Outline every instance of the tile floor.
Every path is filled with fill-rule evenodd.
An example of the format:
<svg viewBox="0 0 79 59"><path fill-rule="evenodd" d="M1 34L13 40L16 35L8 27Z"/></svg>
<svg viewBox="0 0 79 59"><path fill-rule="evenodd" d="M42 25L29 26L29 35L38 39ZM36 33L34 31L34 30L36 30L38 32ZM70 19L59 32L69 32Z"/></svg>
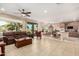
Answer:
<svg viewBox="0 0 79 59"><path fill-rule="evenodd" d="M35 39L37 38L33 39L33 43L30 45L25 46L20 48L16 48L14 44L6 46L6 48L4 49L6 49L5 53L7 53L4 55L9 56L79 56L79 41L78 40L74 41L70 40L70 41L67 40L61 41L58 39L56 39L50 36L42 36L44 37L40 40L41 39Z"/></svg>

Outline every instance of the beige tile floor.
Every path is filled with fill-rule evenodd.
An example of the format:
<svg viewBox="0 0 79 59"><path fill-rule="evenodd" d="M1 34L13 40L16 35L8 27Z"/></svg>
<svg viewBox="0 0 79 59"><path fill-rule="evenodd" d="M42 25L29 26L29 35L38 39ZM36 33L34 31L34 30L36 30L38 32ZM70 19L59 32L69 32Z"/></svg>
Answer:
<svg viewBox="0 0 79 59"><path fill-rule="evenodd" d="M6 47L5 50L6 48L5 54L6 52L6 56L78 56L79 54L79 41L74 41L70 40L70 41L67 40L61 41L58 39L56 39L50 36L42 36L44 37L40 40L41 39L35 39L37 38L33 39L33 43L30 45L25 46L20 48L16 48L14 44L6 46ZM71 39L72 39L72 38L71 37ZM75 39L75 38L74 37L74 39Z"/></svg>

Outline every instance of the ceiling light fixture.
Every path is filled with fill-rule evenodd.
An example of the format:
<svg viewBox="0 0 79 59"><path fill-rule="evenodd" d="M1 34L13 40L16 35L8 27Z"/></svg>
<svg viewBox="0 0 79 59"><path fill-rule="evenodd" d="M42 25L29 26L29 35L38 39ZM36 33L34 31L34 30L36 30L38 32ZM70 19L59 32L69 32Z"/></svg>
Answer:
<svg viewBox="0 0 79 59"><path fill-rule="evenodd" d="M1 11L5 11L5 9L3 8L0 9Z"/></svg>
<svg viewBox="0 0 79 59"><path fill-rule="evenodd" d="M47 13L47 10L44 10L44 13Z"/></svg>

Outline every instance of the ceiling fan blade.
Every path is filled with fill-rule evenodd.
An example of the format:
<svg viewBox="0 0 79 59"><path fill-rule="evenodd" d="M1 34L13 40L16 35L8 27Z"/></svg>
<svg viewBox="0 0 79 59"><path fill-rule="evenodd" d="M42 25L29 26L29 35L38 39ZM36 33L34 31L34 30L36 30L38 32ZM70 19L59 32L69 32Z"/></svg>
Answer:
<svg viewBox="0 0 79 59"><path fill-rule="evenodd" d="M22 9L22 13L23 12L26 10Z"/></svg>
<svg viewBox="0 0 79 59"><path fill-rule="evenodd" d="M18 9L21 13L25 11L24 9Z"/></svg>
<svg viewBox="0 0 79 59"><path fill-rule="evenodd" d="M21 10L19 9L17 10L21 12Z"/></svg>
<svg viewBox="0 0 79 59"><path fill-rule="evenodd" d="M23 14L31 14L31 12L20 12Z"/></svg>
<svg viewBox="0 0 79 59"><path fill-rule="evenodd" d="M31 12L26 12L26 14L31 14Z"/></svg>

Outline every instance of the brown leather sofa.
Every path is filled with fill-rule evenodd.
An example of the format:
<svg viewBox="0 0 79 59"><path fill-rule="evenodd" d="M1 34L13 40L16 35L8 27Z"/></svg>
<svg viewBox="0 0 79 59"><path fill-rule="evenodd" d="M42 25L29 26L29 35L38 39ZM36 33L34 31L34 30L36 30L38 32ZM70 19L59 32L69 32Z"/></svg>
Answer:
<svg viewBox="0 0 79 59"><path fill-rule="evenodd" d="M3 39L6 44L7 45L15 43L15 39L22 38L23 37L27 37L27 36L26 32L4 32L3 35Z"/></svg>
<svg viewBox="0 0 79 59"><path fill-rule="evenodd" d="M14 36L16 39L24 37L28 37L27 36L26 32L14 32Z"/></svg>

